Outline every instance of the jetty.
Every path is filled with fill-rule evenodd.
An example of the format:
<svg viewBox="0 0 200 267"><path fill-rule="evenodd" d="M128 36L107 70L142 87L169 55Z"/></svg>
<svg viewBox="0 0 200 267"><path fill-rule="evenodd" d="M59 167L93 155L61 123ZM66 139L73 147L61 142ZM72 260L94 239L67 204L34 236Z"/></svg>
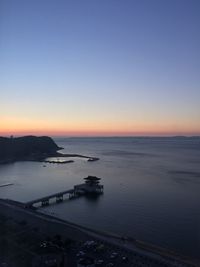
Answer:
<svg viewBox="0 0 200 267"><path fill-rule="evenodd" d="M100 183L101 178L99 178L95 176L89 176L83 179L86 181L82 184L74 185L74 188L55 193L33 200L24 203L24 207L27 208L37 208L33 205L38 205L38 203L40 207L47 206L50 204L50 200L55 199L55 203L58 203L63 202L65 194L70 199L76 197L77 197L88 194L93 194L97 195L103 193L103 187Z"/></svg>
<svg viewBox="0 0 200 267"><path fill-rule="evenodd" d="M4 183L6 184L1 184L0 187L4 187L13 185L13 183Z"/></svg>

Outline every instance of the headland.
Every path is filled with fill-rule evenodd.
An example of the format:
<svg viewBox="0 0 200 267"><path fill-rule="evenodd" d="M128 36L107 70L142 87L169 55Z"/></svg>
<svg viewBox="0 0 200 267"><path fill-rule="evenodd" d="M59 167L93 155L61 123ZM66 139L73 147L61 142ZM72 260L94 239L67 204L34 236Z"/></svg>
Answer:
<svg viewBox="0 0 200 267"><path fill-rule="evenodd" d="M53 140L53 139L47 136L35 137L37 136L26 136L22 137L15 137L17 138L11 137L10 138L4 137L0 137L0 164L10 163L20 161L35 161L53 163L70 163L74 160L56 161L50 161L46 159L50 157L64 158L71 157L69 158L76 157L84 158L89 159L93 161L98 160L98 158L83 155L75 154L65 154L58 152L64 148L58 146Z"/></svg>

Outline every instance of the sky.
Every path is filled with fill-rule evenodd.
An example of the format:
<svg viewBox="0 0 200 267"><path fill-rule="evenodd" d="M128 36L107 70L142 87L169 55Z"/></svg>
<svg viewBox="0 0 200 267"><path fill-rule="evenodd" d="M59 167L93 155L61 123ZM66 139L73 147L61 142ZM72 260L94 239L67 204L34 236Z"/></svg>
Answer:
<svg viewBox="0 0 200 267"><path fill-rule="evenodd" d="M0 135L17 135L34 134L39 135L86 136L177 135L200 135L200 0L0 0Z"/></svg>

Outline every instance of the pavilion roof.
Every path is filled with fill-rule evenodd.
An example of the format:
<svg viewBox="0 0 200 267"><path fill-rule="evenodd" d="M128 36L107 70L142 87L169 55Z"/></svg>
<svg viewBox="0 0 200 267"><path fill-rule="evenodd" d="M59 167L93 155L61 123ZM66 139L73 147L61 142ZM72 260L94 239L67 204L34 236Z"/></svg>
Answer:
<svg viewBox="0 0 200 267"><path fill-rule="evenodd" d="M86 179L84 180L93 181L97 181L102 179L95 176L89 176L83 179Z"/></svg>

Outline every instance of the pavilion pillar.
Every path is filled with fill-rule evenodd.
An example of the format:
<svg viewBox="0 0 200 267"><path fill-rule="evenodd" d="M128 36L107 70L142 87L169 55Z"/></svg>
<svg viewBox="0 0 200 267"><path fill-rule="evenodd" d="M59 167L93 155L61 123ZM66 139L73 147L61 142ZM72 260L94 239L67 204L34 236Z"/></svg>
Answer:
<svg viewBox="0 0 200 267"><path fill-rule="evenodd" d="M63 195L57 195L56 198L56 203L59 203L63 201Z"/></svg>
<svg viewBox="0 0 200 267"><path fill-rule="evenodd" d="M48 206L49 204L49 199L45 199L41 201L41 206Z"/></svg>

